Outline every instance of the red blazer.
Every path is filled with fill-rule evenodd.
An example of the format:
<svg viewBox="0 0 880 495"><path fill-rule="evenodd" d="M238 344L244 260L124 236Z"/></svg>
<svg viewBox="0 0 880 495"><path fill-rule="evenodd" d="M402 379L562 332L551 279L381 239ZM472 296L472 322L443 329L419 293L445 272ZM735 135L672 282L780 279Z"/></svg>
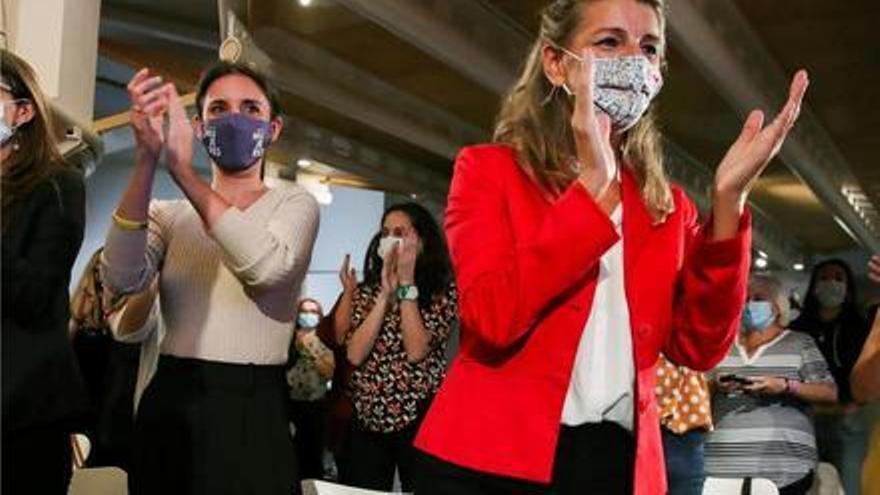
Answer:
<svg viewBox="0 0 880 495"><path fill-rule="evenodd" d="M556 198L548 198L517 163L514 151L506 146L482 145L463 149L458 158L448 200L445 225L458 284L461 325L460 350L421 427L415 446L441 459L477 471L540 482L550 482L563 406L577 349L591 307L600 258L619 238L610 220L577 181ZM698 221L696 208L680 189L673 189L676 210L662 224L654 225L631 174L624 173L622 188L625 282L637 375L635 494L665 494L665 472L654 393L654 367L661 350L673 361L701 371L710 368L723 358L735 337L745 296L750 257L750 221L746 213L736 238L719 242L708 240Z"/></svg>

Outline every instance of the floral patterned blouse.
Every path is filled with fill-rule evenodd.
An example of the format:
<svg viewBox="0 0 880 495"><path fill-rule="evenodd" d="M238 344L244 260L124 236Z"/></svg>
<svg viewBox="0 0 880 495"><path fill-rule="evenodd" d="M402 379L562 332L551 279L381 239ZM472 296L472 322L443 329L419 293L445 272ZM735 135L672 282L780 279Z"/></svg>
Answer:
<svg viewBox="0 0 880 495"><path fill-rule="evenodd" d="M424 359L417 363L409 363L403 344L400 311L396 303L387 311L381 328L370 353L365 361L353 371L349 389L359 425L369 431L384 433L401 431L417 419L424 401L435 394L445 375L446 364L445 351L450 334L457 317L457 292L454 284L450 284L442 295L435 297L429 308L420 311L425 328L431 333L430 351ZM378 285L358 287L353 297L352 324L347 341L366 318L380 289Z"/></svg>

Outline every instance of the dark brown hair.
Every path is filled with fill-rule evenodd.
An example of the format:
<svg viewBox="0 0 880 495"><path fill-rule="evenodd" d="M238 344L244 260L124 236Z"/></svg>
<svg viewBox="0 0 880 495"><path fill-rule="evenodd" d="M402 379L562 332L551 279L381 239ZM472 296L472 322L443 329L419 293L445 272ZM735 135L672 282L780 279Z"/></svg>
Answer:
<svg viewBox="0 0 880 495"><path fill-rule="evenodd" d="M67 165L59 149L55 134L56 129L47 101L39 86L37 75L27 62L6 49L0 49L0 73L4 84L9 87L8 91L15 100L27 100L34 108L34 117L28 122L22 124L17 128L8 145L13 146L13 151L8 158L8 163L2 164L2 186L3 230L5 230L14 205L17 201L32 191L34 187L50 174L54 167Z"/></svg>

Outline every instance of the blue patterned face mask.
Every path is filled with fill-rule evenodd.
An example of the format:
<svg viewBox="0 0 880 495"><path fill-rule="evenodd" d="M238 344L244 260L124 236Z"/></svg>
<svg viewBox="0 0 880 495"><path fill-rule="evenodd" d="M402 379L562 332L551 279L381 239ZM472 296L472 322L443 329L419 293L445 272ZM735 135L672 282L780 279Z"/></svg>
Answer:
<svg viewBox="0 0 880 495"><path fill-rule="evenodd" d="M744 329L748 331L761 332L767 329L773 322L775 317L771 303L767 301L751 301L747 303L742 316L742 322Z"/></svg>
<svg viewBox="0 0 880 495"><path fill-rule="evenodd" d="M239 113L232 113L220 117L205 121L202 142L208 154L218 166L225 170L233 172L249 168L260 161L272 139L271 126L270 122L249 117Z"/></svg>
<svg viewBox="0 0 880 495"><path fill-rule="evenodd" d="M613 129L617 132L623 132L633 127L641 119L660 90L663 82L659 69L644 56L626 56L628 57L594 58L595 73L593 93L594 105L610 117ZM563 48L559 48L565 53L581 63L582 58ZM565 82L562 88L570 95L574 95Z"/></svg>

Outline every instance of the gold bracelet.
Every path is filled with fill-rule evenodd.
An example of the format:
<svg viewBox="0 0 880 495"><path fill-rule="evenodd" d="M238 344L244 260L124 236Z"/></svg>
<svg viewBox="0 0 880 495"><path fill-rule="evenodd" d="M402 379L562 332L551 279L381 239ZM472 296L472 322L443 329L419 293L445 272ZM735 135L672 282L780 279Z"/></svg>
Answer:
<svg viewBox="0 0 880 495"><path fill-rule="evenodd" d="M149 223L145 221L135 221L127 219L119 215L118 211L114 211L112 215L112 219L115 225L124 230L134 231L147 229Z"/></svg>

